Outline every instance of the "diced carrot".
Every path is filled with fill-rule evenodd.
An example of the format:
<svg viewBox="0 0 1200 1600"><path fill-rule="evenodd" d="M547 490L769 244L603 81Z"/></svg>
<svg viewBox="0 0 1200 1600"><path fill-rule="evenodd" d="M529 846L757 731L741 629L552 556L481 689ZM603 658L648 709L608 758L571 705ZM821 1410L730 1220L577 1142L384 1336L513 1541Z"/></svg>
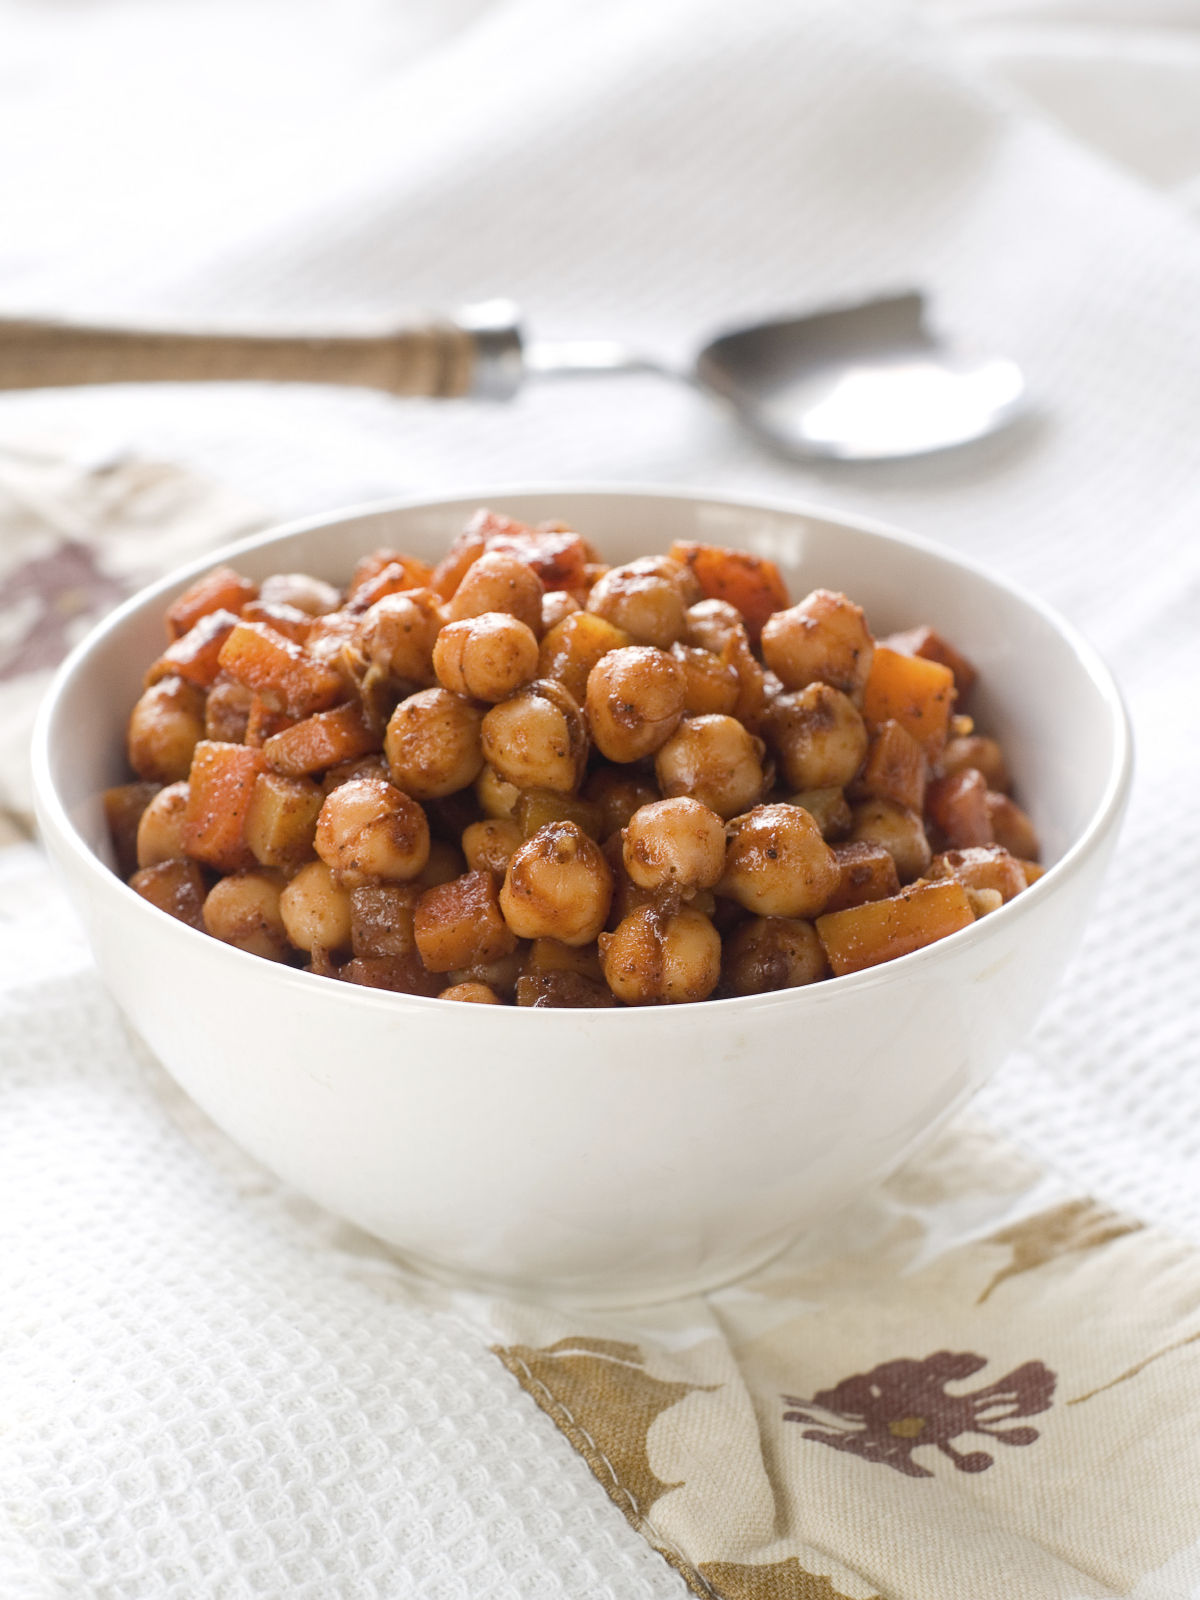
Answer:
<svg viewBox="0 0 1200 1600"><path fill-rule="evenodd" d="M994 838L993 827L988 807L986 780L976 768L966 768L952 775L935 780L929 787L926 800L927 814L940 830L951 849L964 849L992 844Z"/></svg>
<svg viewBox="0 0 1200 1600"><path fill-rule="evenodd" d="M389 548L380 548L359 560L353 571L347 593L347 599L361 600L360 591L387 569L393 566L401 567L410 580L401 586L407 588L427 585L433 570L430 564ZM358 609L365 609L365 604L360 604ZM397 592L392 589L384 592Z"/></svg>
<svg viewBox="0 0 1200 1600"><path fill-rule="evenodd" d="M146 673L143 686L148 687L165 677L173 675L180 677L203 689L211 688L220 670L219 658L222 647L238 622L238 617L228 610L219 609L205 614L187 633L176 639Z"/></svg>
<svg viewBox="0 0 1200 1600"><path fill-rule="evenodd" d="M354 614L362 614L379 600L390 595L428 586L433 569L427 564L408 557L399 557L381 569L354 589L347 602L347 610Z"/></svg>
<svg viewBox="0 0 1200 1600"><path fill-rule="evenodd" d="M868 794L893 801L919 813L923 810L928 772L928 764L922 747L907 729L894 719L889 719L880 726L871 739L867 757L859 782Z"/></svg>
<svg viewBox="0 0 1200 1600"><path fill-rule="evenodd" d="M226 873L249 869L258 864L245 839L245 824L257 778L267 767L262 752L248 747L202 740L195 748L189 780L189 797L183 823L184 848L189 856Z"/></svg>
<svg viewBox="0 0 1200 1600"><path fill-rule="evenodd" d="M446 555L433 570L428 585L444 601L453 597L466 573L476 560L486 552L486 542L484 534L476 529L475 522L479 519L474 519L467 529L455 539Z"/></svg>
<svg viewBox="0 0 1200 1600"><path fill-rule="evenodd" d="M292 717L305 717L332 705L345 694L342 679L330 666L308 654L302 647L264 624L239 622L220 649L219 667L259 695L275 697L279 708Z"/></svg>
<svg viewBox="0 0 1200 1600"><path fill-rule="evenodd" d="M245 622L261 622L299 645L305 644L317 619L295 606L281 602L265 602L255 599L244 606L241 615Z"/></svg>
<svg viewBox="0 0 1200 1600"><path fill-rule="evenodd" d="M934 661L946 666L952 671L959 700L965 699L977 677L977 671L970 662L930 626L921 626L889 637L880 642L901 653Z"/></svg>
<svg viewBox="0 0 1200 1600"><path fill-rule="evenodd" d="M275 770L287 776L299 777L321 772L342 762L351 761L380 749L383 741L366 723L357 702L350 702L332 710L317 713L268 738L262 748L263 755Z"/></svg>
<svg viewBox="0 0 1200 1600"><path fill-rule="evenodd" d="M870 728L876 732L889 718L899 722L922 747L931 762L936 760L946 742L950 716L954 705L954 677L950 668L921 657L909 656L883 645L877 645L864 693L864 715Z"/></svg>
<svg viewBox="0 0 1200 1600"><path fill-rule="evenodd" d="M895 896L901 891L894 858L883 846L862 842L832 846L840 874L839 882L826 905L825 915Z"/></svg>
<svg viewBox="0 0 1200 1600"><path fill-rule="evenodd" d="M751 639L756 642L763 625L770 615L791 605L788 590L774 561L744 551L689 541L674 541L668 553L671 558L691 567L706 598L723 600L732 605L741 613Z"/></svg>
<svg viewBox="0 0 1200 1600"><path fill-rule="evenodd" d="M203 616L220 609L225 609L237 614L246 602L257 597L259 586L229 567L219 567L202 578L168 607L165 618L169 642L187 634Z"/></svg>
<svg viewBox="0 0 1200 1600"><path fill-rule="evenodd" d="M1048 869L1039 863L1031 860L1021 859L1019 863L1026 877L1027 885L1031 885L1044 875Z"/></svg>
<svg viewBox="0 0 1200 1600"><path fill-rule="evenodd" d="M896 896L818 917L815 926L836 977L863 970L927 946L973 923L974 915L964 885L954 878L915 885Z"/></svg>
<svg viewBox="0 0 1200 1600"><path fill-rule="evenodd" d="M588 548L581 536L568 528L550 524L534 529L523 528L517 523L510 528L485 535L487 552L498 551L511 554L534 570L546 591L567 590L578 592L586 589L585 569L588 562Z"/></svg>

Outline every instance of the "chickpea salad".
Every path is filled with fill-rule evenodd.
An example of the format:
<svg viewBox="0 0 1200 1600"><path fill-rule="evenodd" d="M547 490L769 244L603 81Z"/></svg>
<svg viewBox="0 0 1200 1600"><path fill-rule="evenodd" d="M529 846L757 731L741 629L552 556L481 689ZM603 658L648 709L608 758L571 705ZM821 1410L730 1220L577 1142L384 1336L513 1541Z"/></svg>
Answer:
<svg viewBox="0 0 1200 1600"><path fill-rule="evenodd" d="M531 527L482 508L436 566L387 548L361 559L344 591L308 574L280 573L258 584L227 566L210 571L166 610L167 647L149 669L126 731L132 780L104 794L118 871L141 897L192 927L249 953L333 980L459 1002L564 1008L689 1002L778 991L860 971L937 941L998 908L1040 877L1036 831L1013 797L1004 753L966 711L976 673L966 657L927 625L875 641L863 610L844 594L820 587L794 604L775 564L749 552L690 542L611 568L583 535L559 522Z"/></svg>

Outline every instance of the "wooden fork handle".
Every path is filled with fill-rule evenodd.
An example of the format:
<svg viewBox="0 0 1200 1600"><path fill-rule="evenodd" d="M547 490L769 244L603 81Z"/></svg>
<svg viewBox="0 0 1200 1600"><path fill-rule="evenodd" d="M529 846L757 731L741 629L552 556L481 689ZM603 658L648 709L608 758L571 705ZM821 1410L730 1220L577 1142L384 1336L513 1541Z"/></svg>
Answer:
<svg viewBox="0 0 1200 1600"><path fill-rule="evenodd" d="M449 320L421 323L378 336L306 337L254 336L146 331L30 321L0 321L0 390L120 383L264 381L367 386L399 396L457 397L478 392L502 397L502 390L480 381L485 369L495 366L495 329L480 329ZM508 333L509 393L520 379L520 345L514 322Z"/></svg>

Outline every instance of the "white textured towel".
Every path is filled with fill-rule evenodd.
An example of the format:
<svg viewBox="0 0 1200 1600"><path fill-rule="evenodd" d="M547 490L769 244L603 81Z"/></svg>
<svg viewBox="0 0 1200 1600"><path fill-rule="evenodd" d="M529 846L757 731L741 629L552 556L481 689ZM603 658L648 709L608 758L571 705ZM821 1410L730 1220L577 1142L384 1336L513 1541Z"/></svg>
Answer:
<svg viewBox="0 0 1200 1600"><path fill-rule="evenodd" d="M1087 132L1043 75L988 76L1014 29L1046 59L1084 24L1108 41L1142 17L1182 74L1196 37L1196 6L933 5L934 27L901 3L522 0L208 5L101 0L88 12L10 0L0 3L15 92L0 105L0 140L25 155L0 174L0 302L11 311L329 324L505 292L519 298L539 333L626 336L676 354L722 323L916 281L928 287L945 326L1026 366L1038 415L989 444L916 464L810 471L770 459L701 398L650 378L532 389L509 408L391 402L372 395L225 389L17 396L0 400L0 434L62 428L188 462L284 514L394 491L538 478L638 479L787 493L880 514L970 552L1036 588L1083 627L1119 671L1137 726L1140 774L1126 835L1084 950L1035 1037L978 1102L987 1115L1102 1199L1200 1237L1196 971L1200 969L1200 845L1191 815L1200 779L1200 237L1184 206L1131 174L1184 190L1195 166L1156 167L1125 146L1126 173L1040 118L1029 93ZM0 1592L14 1596L679 1595L682 1582L629 1530L562 1439L446 1310L423 1311L382 1256L243 1169L128 1045L35 858L20 852L3 861L0 1078L5 1263Z"/></svg>

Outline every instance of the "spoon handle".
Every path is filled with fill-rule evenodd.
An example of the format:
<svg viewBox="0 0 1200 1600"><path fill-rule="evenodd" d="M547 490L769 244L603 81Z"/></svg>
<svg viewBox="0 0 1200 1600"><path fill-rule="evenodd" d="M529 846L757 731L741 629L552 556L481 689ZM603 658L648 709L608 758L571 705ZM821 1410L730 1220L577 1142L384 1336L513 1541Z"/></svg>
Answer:
<svg viewBox="0 0 1200 1600"><path fill-rule="evenodd" d="M491 305L468 309L457 319L422 319L380 335L320 337L216 334L95 327L40 321L0 320L0 390L120 383L267 381L367 386L400 396L505 398L514 391L521 378L521 345L514 307Z"/></svg>

